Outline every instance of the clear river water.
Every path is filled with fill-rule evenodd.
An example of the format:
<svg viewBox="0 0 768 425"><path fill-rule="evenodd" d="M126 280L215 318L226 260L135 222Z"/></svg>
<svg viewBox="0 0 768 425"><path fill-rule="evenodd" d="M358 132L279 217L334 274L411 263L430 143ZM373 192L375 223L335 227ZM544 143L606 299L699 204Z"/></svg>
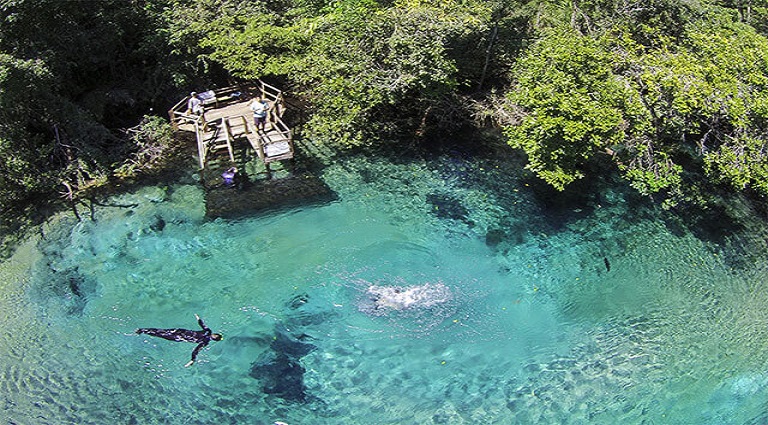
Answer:
<svg viewBox="0 0 768 425"><path fill-rule="evenodd" d="M0 264L0 416L3 424L287 424L753 424L768 422L768 266L762 227L736 228L708 238L692 227L673 224L653 203L617 189L601 189L563 203L520 172L517 162L450 151L417 159L355 156L327 164L315 173L333 195L332 199L227 219L206 217L204 188L190 181L137 188L95 208L95 221L65 213L50 219ZM185 368L195 344L171 342L134 333L140 327L196 329L195 313L225 338L202 349L195 365Z"/></svg>

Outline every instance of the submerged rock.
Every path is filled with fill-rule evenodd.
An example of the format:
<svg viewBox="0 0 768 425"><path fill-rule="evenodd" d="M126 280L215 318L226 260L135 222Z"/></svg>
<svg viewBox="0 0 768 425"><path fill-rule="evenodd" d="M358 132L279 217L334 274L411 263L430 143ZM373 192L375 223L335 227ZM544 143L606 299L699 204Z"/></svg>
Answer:
<svg viewBox="0 0 768 425"><path fill-rule="evenodd" d="M427 201L432 207L432 213L442 219L451 219L464 222L469 225L473 225L473 222L468 218L469 214L469 210L463 205L460 200L450 195L434 193L427 195Z"/></svg>
<svg viewBox="0 0 768 425"><path fill-rule="evenodd" d="M166 224L165 220L160 216L156 215L153 222L150 225L150 229L155 232L161 232L165 229Z"/></svg>
<svg viewBox="0 0 768 425"><path fill-rule="evenodd" d="M486 232L485 242L488 247L492 248L496 248L506 237L506 232L501 229L491 229Z"/></svg>
<svg viewBox="0 0 768 425"><path fill-rule="evenodd" d="M304 342L304 341L312 338L306 334L294 335L282 326L278 326L274 337L270 347L275 352L287 355L294 358L300 358L312 352L316 347L312 344Z"/></svg>

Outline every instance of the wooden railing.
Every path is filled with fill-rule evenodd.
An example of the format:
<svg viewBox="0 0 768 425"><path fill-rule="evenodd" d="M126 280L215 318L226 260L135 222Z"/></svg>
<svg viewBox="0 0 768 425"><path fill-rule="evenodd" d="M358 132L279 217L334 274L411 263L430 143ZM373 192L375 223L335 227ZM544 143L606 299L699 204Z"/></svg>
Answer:
<svg viewBox="0 0 768 425"><path fill-rule="evenodd" d="M196 135L200 166L204 169L209 152L227 147L231 162L235 161L233 153L233 142L244 135L265 164L294 158L293 133L282 119L286 106L286 101L281 90L259 80L256 84L249 86L235 86L212 90L197 95L205 105L210 105L213 109L225 107L234 103L246 103L251 98L261 97L268 101L270 105L267 116L268 131L254 129L250 129L250 120L243 115L243 108L237 107L233 111L238 111L235 115L227 116L209 111L199 115L189 113L186 107L191 96L187 96L176 104L168 111L172 126L177 131L182 124L184 130L194 131Z"/></svg>
<svg viewBox="0 0 768 425"><path fill-rule="evenodd" d="M210 90L198 94L198 96L203 95L203 102L204 106L211 105L218 107L223 103L228 103L235 102L252 97L259 96L263 97L274 106L269 111L268 121L272 122L277 118L282 117L285 107L285 100L282 91L275 87L258 80L255 84L246 86L242 85L238 85L222 88ZM191 123L197 120L197 116L189 113L187 106L191 96L186 96L170 108L168 112L170 121L174 130L178 130L180 124Z"/></svg>
<svg viewBox="0 0 768 425"><path fill-rule="evenodd" d="M229 120L223 118L209 122L203 122L201 116L199 120L195 122L195 131L200 165L200 169L204 168L209 151L226 148L229 154L230 160L234 163L234 159L233 143L235 138L233 134Z"/></svg>
<svg viewBox="0 0 768 425"><path fill-rule="evenodd" d="M294 148L292 140L292 130L284 123L280 117L277 117L271 122L272 128L269 132L259 131L256 146L254 146L259 156L265 164L272 162L288 159L292 159L294 155Z"/></svg>

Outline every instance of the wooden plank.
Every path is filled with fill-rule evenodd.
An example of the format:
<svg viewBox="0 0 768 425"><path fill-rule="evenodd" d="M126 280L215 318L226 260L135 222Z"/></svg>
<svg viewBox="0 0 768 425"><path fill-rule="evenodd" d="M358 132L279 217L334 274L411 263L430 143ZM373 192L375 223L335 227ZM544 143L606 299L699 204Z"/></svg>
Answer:
<svg viewBox="0 0 768 425"><path fill-rule="evenodd" d="M205 168L206 158L209 150L228 148L230 159L234 161L232 144L235 139L245 136L262 161L266 163L293 158L294 152L291 129L280 119L285 110L282 91L272 86L259 81L258 89L263 97L272 103L268 120L270 128L267 132L253 131L251 119L250 99L237 100L242 99L240 95L245 89L241 86L234 86L203 92L204 102L213 103L214 107L208 108L202 116L186 115L186 106L189 96L177 103L169 112L174 128L179 130L194 131L197 136L201 168Z"/></svg>

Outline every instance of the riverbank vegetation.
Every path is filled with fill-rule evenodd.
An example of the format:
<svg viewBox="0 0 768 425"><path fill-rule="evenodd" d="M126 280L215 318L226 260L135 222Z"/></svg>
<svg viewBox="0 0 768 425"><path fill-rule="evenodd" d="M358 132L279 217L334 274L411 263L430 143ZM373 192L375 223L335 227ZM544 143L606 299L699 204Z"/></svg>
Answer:
<svg viewBox="0 0 768 425"><path fill-rule="evenodd" d="M207 0L108 0L72 2L53 0L0 1L0 210L19 215L19 205L36 205L40 199L55 199L142 169L168 147L167 130L153 116L159 116L187 92L257 78L281 85L307 105L303 134L336 149L384 142L438 140L462 128L493 125L503 129L509 145L526 154L530 171L559 190L566 190L572 182L612 170L664 206L705 202L713 187L739 191L764 204L768 192L768 9L768 1L562 0L296 0L274 1Z"/></svg>

